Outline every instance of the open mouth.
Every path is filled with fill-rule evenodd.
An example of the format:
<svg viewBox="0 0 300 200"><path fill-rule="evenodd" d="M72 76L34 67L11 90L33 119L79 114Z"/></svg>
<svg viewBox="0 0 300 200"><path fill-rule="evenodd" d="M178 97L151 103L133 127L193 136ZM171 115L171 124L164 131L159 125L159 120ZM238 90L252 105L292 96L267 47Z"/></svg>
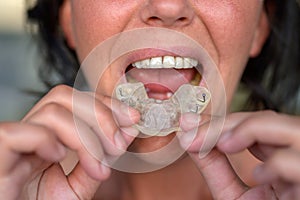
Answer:
<svg viewBox="0 0 300 200"><path fill-rule="evenodd" d="M166 56L151 57L144 59L135 61L128 66L126 70L126 76L127 82L131 83L142 82L146 89L149 98L159 99L162 100L169 99L177 90L182 84L200 85L203 76L199 73L201 66L197 60L192 58L186 57L174 56L168 55L164 55Z"/></svg>

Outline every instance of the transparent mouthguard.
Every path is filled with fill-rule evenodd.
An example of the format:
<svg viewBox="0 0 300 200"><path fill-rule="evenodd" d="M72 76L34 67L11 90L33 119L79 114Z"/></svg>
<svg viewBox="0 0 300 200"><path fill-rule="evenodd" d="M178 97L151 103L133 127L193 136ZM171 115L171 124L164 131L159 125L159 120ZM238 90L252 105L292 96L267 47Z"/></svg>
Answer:
<svg viewBox="0 0 300 200"><path fill-rule="evenodd" d="M185 84L180 87L173 95L170 99L166 100L159 100L153 99L148 97L146 90L142 82L136 83L128 83L122 84L117 86L116 91L116 96L119 100L136 109L140 112L141 116L140 121L134 125L139 131L146 135L151 136L165 136L175 131L179 131L180 129L179 122L181 114L188 113L194 113L199 115L205 109L208 104L210 100L211 96L209 92L206 88L199 86L194 86L189 84Z"/></svg>

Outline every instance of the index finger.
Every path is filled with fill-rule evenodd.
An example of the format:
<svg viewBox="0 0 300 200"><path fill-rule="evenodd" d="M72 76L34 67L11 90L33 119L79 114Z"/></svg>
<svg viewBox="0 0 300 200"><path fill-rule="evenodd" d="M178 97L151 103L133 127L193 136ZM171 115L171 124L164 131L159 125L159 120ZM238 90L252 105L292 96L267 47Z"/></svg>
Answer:
<svg viewBox="0 0 300 200"><path fill-rule="evenodd" d="M214 199L226 200L231 199L237 199L248 189L245 185L236 174L226 156L220 152L216 149L214 149L204 158L200 159L197 153L190 153L190 155L193 160L198 168L205 179L211 192Z"/></svg>
<svg viewBox="0 0 300 200"><path fill-rule="evenodd" d="M300 146L296 141L300 141L300 136L298 131L300 127L299 118L293 118L286 115L280 114L270 111L266 111L250 115L245 119L234 127L226 132L224 132L221 138L218 143L218 147L223 151L229 153L233 153L241 151L251 146L257 142L262 144L278 146L294 145L298 145L298 149Z"/></svg>

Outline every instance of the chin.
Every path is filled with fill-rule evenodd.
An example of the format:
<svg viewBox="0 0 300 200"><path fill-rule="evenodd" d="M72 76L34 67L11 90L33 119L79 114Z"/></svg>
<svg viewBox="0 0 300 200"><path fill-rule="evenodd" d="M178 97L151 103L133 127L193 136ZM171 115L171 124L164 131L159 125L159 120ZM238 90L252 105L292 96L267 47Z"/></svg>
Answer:
<svg viewBox="0 0 300 200"><path fill-rule="evenodd" d="M148 153L159 150L160 149L164 147L174 140L177 140L175 137L176 137L175 133L173 133L163 137L158 136L148 137L147 138L137 137L132 143L129 147L128 149L130 152L141 153ZM178 143L176 141L174 142Z"/></svg>
<svg viewBox="0 0 300 200"><path fill-rule="evenodd" d="M129 145L128 151L136 153L138 158L143 161L152 164L162 166L167 166L175 162L183 156L185 152L181 147L175 133L173 133L163 137L157 137L159 136L154 137L142 138L136 138L130 146Z"/></svg>

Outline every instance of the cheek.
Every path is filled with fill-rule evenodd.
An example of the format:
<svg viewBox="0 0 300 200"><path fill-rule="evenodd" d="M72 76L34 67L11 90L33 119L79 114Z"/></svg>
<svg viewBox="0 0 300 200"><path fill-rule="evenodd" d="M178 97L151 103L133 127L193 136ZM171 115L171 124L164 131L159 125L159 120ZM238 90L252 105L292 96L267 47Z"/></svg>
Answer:
<svg viewBox="0 0 300 200"><path fill-rule="evenodd" d="M218 66L225 86L228 104L230 104L232 97L240 79L240 77L249 58L250 51L257 24L258 23L262 7L262 1L257 0L249 1L243 1L239 0L231 1L226 1L213 0L209 1L200 1L198 6L202 8L200 15L202 15L203 23L205 23L218 55ZM211 8L215 9L212 12Z"/></svg>
<svg viewBox="0 0 300 200"><path fill-rule="evenodd" d="M237 61L242 60L248 59L251 46L252 42L260 15L261 11L262 3L258 0L249 1L245 1L237 0L233 3L230 1L225 1L213 0L209 1L209 5L200 5L205 7L202 10L203 19L211 36L219 55L219 60L229 60L233 59ZM216 10L214 11L209 10L213 7ZM203 1L207 4L208 1ZM214 4L214 7L211 5Z"/></svg>
<svg viewBox="0 0 300 200"><path fill-rule="evenodd" d="M85 58L92 49L105 40L114 35L122 31L126 28L126 25L131 18L134 9L137 3L131 3L127 1L103 0L96 1L86 0L72 0L72 8L73 30L75 37L76 49L78 56L81 62Z"/></svg>

